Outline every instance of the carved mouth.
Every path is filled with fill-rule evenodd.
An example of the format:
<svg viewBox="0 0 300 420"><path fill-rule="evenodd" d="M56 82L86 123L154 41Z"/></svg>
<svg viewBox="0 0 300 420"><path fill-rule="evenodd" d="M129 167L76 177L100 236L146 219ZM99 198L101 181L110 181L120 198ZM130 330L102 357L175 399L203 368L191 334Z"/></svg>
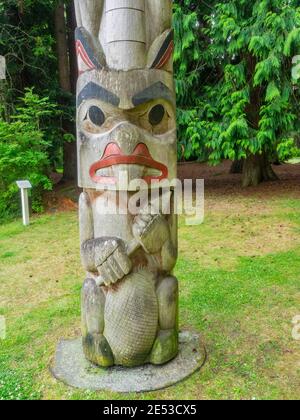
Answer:
<svg viewBox="0 0 300 420"><path fill-rule="evenodd" d="M168 177L168 168L161 163L154 160L151 155L146 145L142 143L138 144L131 155L124 155L118 145L114 143L109 143L106 148L103 157L92 165L89 172L91 178L95 183L108 184L116 184L117 180L116 176L113 176L113 172L112 167L119 165L126 165L144 167L145 169L142 177L141 178L149 184L152 182L159 181ZM125 166L124 170L126 170Z"/></svg>

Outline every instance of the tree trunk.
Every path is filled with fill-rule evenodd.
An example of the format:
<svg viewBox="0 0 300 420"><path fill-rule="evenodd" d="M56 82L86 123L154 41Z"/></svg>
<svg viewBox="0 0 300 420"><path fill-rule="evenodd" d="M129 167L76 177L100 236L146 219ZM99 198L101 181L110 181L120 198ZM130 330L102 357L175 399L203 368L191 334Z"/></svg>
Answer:
<svg viewBox="0 0 300 420"><path fill-rule="evenodd" d="M256 186L265 181L274 181L279 179L273 170L271 165L266 154L261 155L251 155L244 161L243 170L243 179L242 181L243 187Z"/></svg>
<svg viewBox="0 0 300 420"><path fill-rule="evenodd" d="M73 0L67 4L66 10L67 14L67 28L68 44L69 54L70 72L70 76L71 90L74 95L76 95L76 88L78 76L78 72L77 59L75 43L75 31L77 26L76 19L75 9Z"/></svg>
<svg viewBox="0 0 300 420"><path fill-rule="evenodd" d="M58 61L60 86L63 92L70 93L75 93L75 89L73 77L76 77L76 74L71 76L71 63L73 65L73 55L71 61L71 54L74 54L70 49L71 40L68 36L66 24L66 10L64 0L59 0L58 4L55 11L55 26L56 38ZM64 162L63 175L63 180L75 180L77 176L77 166L76 145L76 141L71 142L64 142L63 149L63 158ZM64 133L72 134L75 139L76 133L75 125L72 121L64 119L62 123L62 128ZM67 98L62 95L61 102L63 106L69 105ZM70 31L75 28L70 28Z"/></svg>
<svg viewBox="0 0 300 420"><path fill-rule="evenodd" d="M278 179L272 168L267 153L250 155L244 160L243 169L243 174L242 183L243 187L256 186L265 181L276 180ZM259 127L261 107L263 103L261 99L265 97L265 86L253 86L252 83L250 90L250 101L245 110L246 111L247 119L254 130L258 131ZM247 78L252 79L257 63L257 58L249 53L246 58L247 62Z"/></svg>
<svg viewBox="0 0 300 420"><path fill-rule="evenodd" d="M230 174L242 174L243 172L244 159L240 159L242 160L237 160L232 162L231 168L230 170Z"/></svg>
<svg viewBox="0 0 300 420"><path fill-rule="evenodd" d="M63 0L59 0L58 4L55 11L55 27L56 41L58 60L59 72L59 76L60 86L63 91L67 92L71 92L70 74L69 57L67 38L66 24L65 19L65 6Z"/></svg>

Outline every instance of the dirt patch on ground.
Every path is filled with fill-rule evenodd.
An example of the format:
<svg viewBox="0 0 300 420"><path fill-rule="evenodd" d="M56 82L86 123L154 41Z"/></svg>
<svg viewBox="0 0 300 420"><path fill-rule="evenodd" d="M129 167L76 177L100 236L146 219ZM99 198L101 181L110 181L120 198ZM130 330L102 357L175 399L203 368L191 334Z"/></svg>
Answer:
<svg viewBox="0 0 300 420"><path fill-rule="evenodd" d="M231 161L225 161L219 165L214 167L201 163L179 163L178 168L178 175L180 179L205 179L205 190L207 195L229 195L252 196L258 198L269 198L274 195L279 196L288 196L291 198L300 198L300 164L286 164L272 167L280 179L274 182L269 182L263 183L256 187L242 188L242 174L230 174Z"/></svg>
<svg viewBox="0 0 300 420"><path fill-rule="evenodd" d="M44 199L44 204L46 211L52 213L60 211L66 211L77 210L78 206L78 200L81 190L81 189L75 186L73 182L64 182L60 181L59 183L55 185L53 191L45 194Z"/></svg>

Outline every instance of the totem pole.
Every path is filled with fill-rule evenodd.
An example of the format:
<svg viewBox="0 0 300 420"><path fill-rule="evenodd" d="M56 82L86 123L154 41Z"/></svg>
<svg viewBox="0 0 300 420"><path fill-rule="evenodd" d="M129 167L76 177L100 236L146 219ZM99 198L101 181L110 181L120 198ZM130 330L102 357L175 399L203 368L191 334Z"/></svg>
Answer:
<svg viewBox="0 0 300 420"><path fill-rule="evenodd" d="M158 189L162 181L176 179L177 155L174 82L172 69L173 33L171 28L172 12L172 0L75 0L78 27L76 31L76 46L78 58L79 76L77 88L77 119L79 186L83 188L79 205L81 249L82 262L87 274L82 291L82 330L84 355L94 364L104 367L116 365L131 367L149 363L160 365L172 360L178 354L178 281L172 274L177 259L177 218L174 212L174 194L169 193L169 215L161 211L154 212L151 200L135 214L129 211L128 203L136 191L130 186L132 180L143 180L149 195L152 189ZM117 198L117 212L107 212L108 203Z"/></svg>

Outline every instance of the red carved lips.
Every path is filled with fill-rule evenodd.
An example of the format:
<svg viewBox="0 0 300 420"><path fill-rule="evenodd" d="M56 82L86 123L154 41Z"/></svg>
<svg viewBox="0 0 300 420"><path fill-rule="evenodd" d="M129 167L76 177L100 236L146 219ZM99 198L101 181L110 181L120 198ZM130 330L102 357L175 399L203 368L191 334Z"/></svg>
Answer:
<svg viewBox="0 0 300 420"><path fill-rule="evenodd" d="M154 160L151 155L146 145L142 143L138 144L131 155L124 155L118 145L114 143L109 143L106 148L103 157L92 165L89 172L91 178L95 183L116 184L116 177L112 176L108 176L98 175L97 172L102 169L117 165L121 165L125 164L132 165L138 165L154 169L162 173L159 175L146 175L141 178L149 184L153 181L159 181L168 177L168 168L164 165Z"/></svg>

